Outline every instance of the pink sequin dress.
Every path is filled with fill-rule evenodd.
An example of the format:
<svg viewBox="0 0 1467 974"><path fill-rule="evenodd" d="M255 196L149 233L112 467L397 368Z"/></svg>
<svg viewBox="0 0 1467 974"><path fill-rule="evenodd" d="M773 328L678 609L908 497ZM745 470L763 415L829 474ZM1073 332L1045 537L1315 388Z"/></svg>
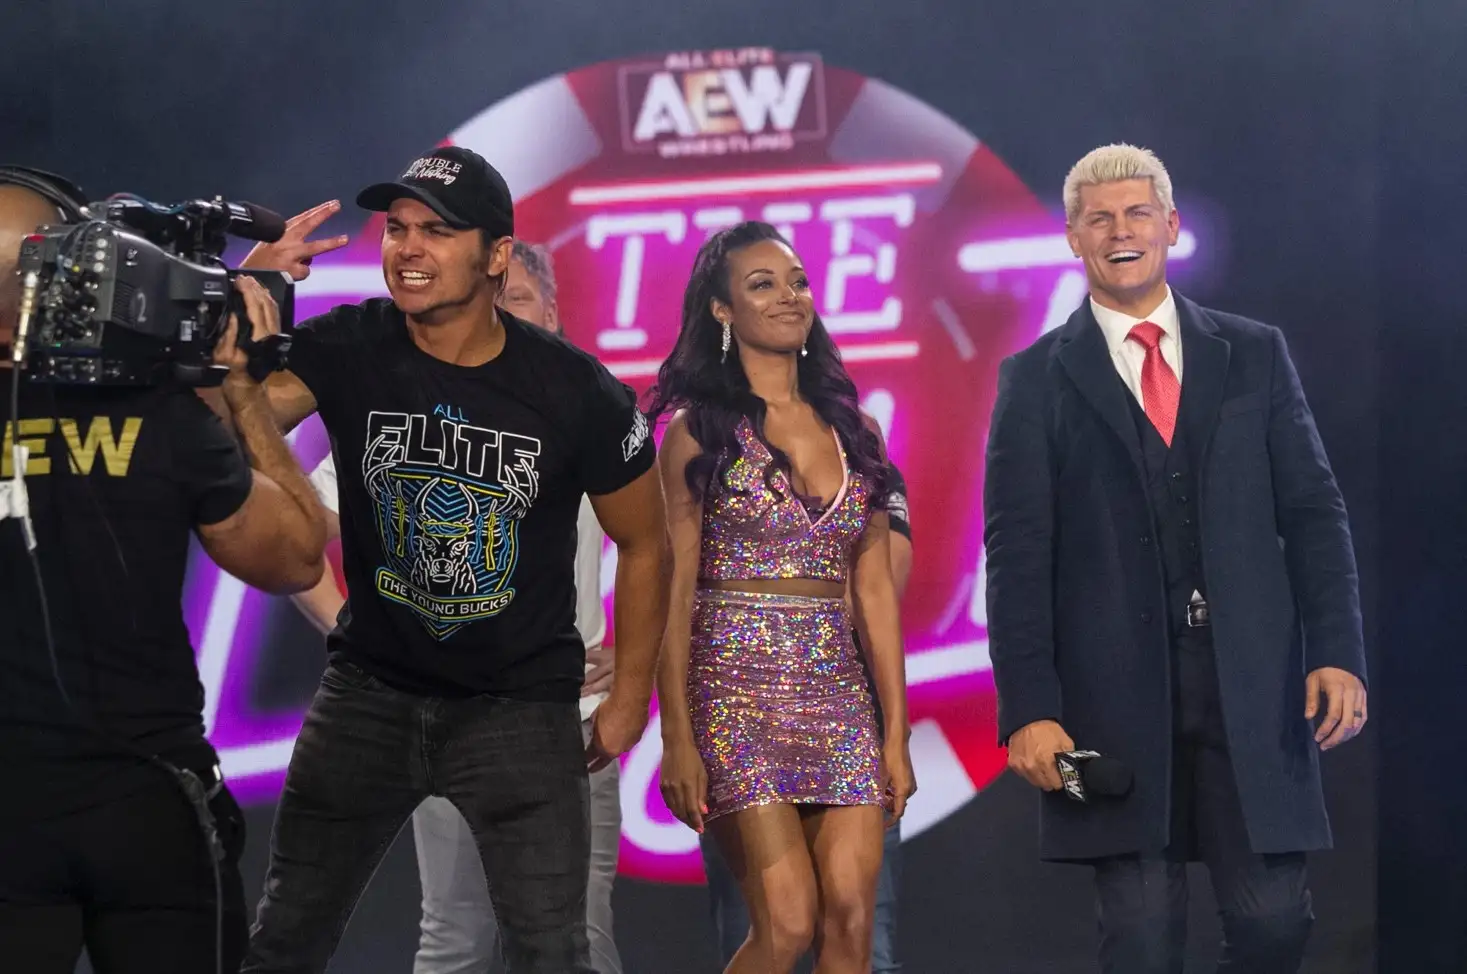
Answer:
<svg viewBox="0 0 1467 974"><path fill-rule="evenodd" d="M693 733L709 778L707 819L755 806L770 804L880 805L880 738L865 666L854 645L845 599L750 593L700 588L694 602L688 687ZM703 580L814 579L845 584L854 547L870 517L870 483L851 471L837 434L844 482L834 501L816 517L808 511L783 473L772 477L778 495L765 484L764 473L773 458L746 420L736 430L742 453L725 475L725 488L704 502L699 578Z"/></svg>

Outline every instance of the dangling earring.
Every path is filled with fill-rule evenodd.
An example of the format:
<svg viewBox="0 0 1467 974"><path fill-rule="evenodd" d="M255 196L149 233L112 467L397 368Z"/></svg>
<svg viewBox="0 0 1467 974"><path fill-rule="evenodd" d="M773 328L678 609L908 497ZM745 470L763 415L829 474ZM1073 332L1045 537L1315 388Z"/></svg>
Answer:
<svg viewBox="0 0 1467 974"><path fill-rule="evenodd" d="M805 357L809 354L805 343L802 342L802 345L800 353L801 357Z"/></svg>
<svg viewBox="0 0 1467 974"><path fill-rule="evenodd" d="M722 362L726 361L728 351L731 344L731 328L730 323L726 320L722 320L722 339L721 343L722 353L720 361Z"/></svg>

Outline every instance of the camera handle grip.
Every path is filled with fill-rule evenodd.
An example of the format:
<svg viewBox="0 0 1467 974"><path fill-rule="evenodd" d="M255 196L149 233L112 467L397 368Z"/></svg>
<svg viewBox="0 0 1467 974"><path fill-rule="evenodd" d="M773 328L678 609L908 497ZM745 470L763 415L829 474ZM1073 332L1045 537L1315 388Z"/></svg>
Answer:
<svg viewBox="0 0 1467 974"><path fill-rule="evenodd" d="M273 372L284 370L287 366L291 337L283 334L274 334L257 341L240 342L241 348L247 353L248 361L246 372L257 382L263 382Z"/></svg>
<svg viewBox="0 0 1467 974"><path fill-rule="evenodd" d="M248 363L245 370L255 382L263 382L272 372L286 369L291 340L290 335L276 333L257 340L253 339L253 327L239 292L232 291L227 305L228 313L233 313L238 323L236 335L236 346L247 355Z"/></svg>

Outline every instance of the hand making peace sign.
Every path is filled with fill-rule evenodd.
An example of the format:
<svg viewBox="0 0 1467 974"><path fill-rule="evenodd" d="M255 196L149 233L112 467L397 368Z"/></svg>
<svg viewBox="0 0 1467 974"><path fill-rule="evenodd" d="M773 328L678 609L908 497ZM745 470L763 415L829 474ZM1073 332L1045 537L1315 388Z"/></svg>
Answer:
<svg viewBox="0 0 1467 974"><path fill-rule="evenodd" d="M325 202L292 217L286 223L286 229L280 240L272 243L258 243L241 264L241 268L275 270L287 272L293 280L299 282L309 276L311 262L314 257L340 248L348 243L349 237L344 235L313 241L306 239L341 208L340 201L334 200Z"/></svg>

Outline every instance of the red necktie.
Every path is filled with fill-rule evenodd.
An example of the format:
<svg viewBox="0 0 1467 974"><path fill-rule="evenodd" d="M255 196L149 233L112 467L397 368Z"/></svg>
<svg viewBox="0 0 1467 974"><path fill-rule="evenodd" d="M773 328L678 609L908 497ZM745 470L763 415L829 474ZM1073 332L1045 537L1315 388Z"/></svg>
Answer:
<svg viewBox="0 0 1467 974"><path fill-rule="evenodd" d="M1175 373L1165 360L1158 345L1164 334L1163 329L1155 323L1144 321L1132 327L1127 338L1143 346L1145 354L1141 372L1141 391L1144 411L1169 448L1172 442L1180 398L1180 384Z"/></svg>

